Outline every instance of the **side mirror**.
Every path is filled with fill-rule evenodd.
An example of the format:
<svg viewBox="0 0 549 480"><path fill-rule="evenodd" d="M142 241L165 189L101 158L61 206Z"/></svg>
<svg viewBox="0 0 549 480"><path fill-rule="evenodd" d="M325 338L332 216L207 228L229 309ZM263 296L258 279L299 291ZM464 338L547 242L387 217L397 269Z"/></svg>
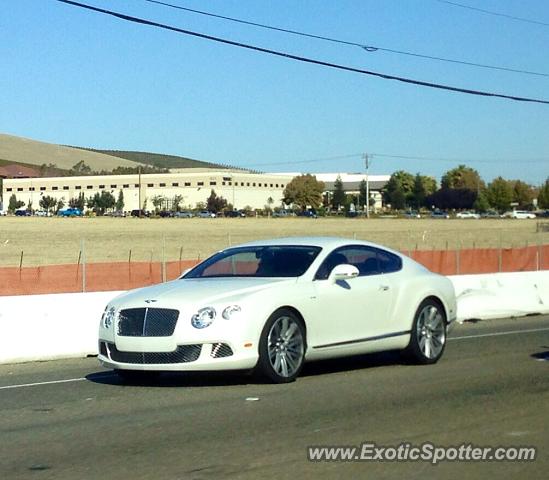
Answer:
<svg viewBox="0 0 549 480"><path fill-rule="evenodd" d="M329 276L329 280L333 283L339 281L351 279L359 276L359 272L358 268L353 265L347 264L340 264L333 268Z"/></svg>

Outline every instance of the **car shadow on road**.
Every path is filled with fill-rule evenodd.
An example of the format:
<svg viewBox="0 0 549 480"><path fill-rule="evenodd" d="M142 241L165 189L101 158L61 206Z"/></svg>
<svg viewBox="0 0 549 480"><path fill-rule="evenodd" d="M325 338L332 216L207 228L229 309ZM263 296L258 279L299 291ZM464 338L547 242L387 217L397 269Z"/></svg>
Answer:
<svg viewBox="0 0 549 480"><path fill-rule="evenodd" d="M90 374L85 377L90 382L106 385L129 387L205 387L224 386L247 385L254 382L252 377L244 372L233 371L229 372L146 372L141 378L123 379L115 371L109 372L99 372Z"/></svg>
<svg viewBox="0 0 549 480"><path fill-rule="evenodd" d="M547 349L548 349L548 350L532 354L531 357L539 361L545 361L549 362L549 351L549 347L547 346L543 346L540 348Z"/></svg>
<svg viewBox="0 0 549 480"><path fill-rule="evenodd" d="M105 385L131 387L205 387L230 386L257 384L269 384L269 381L254 375L249 371L199 372L144 372L142 377L127 379L121 378L115 371L105 371L88 374L85 378L91 382ZM361 355L336 359L324 360L307 363L298 377L312 377L343 372L348 372L386 366L406 364L399 352L389 352Z"/></svg>

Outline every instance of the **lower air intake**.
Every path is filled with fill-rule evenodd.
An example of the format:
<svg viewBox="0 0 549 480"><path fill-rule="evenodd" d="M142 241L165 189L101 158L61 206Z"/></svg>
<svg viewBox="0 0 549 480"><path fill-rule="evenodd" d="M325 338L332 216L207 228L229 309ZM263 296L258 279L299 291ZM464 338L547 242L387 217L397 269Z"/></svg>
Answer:
<svg viewBox="0 0 549 480"><path fill-rule="evenodd" d="M211 357L216 358L221 358L228 357L233 355L233 352L230 346L226 344L222 343L217 343L212 345Z"/></svg>
<svg viewBox="0 0 549 480"><path fill-rule="evenodd" d="M182 345L177 347L177 349L171 352L129 352L119 351L114 344L109 343L108 348L111 360L122 363L137 364L168 364L187 363L195 361L199 358L202 346L201 344L189 345Z"/></svg>

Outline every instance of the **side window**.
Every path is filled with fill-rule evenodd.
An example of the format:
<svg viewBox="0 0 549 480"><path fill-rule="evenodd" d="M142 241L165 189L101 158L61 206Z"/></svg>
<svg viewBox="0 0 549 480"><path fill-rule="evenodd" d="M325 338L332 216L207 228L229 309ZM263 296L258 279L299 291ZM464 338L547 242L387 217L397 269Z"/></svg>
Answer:
<svg viewBox="0 0 549 480"><path fill-rule="evenodd" d="M381 273L390 273L398 271L402 269L402 261L400 257L389 252L382 250L378 250L378 260Z"/></svg>
<svg viewBox="0 0 549 480"><path fill-rule="evenodd" d="M333 251L325 260L319 268L315 277L316 280L324 280L328 278L330 273L334 267L340 264L351 264L358 268L359 272L359 276L364 276L373 275L381 273L378 263L378 250L370 247L356 245L354 246L342 247Z"/></svg>

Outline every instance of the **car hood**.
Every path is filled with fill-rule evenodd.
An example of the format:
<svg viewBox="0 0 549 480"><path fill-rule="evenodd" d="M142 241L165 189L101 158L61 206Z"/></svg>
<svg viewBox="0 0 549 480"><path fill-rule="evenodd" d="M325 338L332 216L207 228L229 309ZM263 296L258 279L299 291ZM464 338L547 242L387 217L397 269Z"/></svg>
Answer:
<svg viewBox="0 0 549 480"><path fill-rule="evenodd" d="M117 297L113 302L120 307L153 304L161 305L182 303L193 304L208 302L214 302L226 298L249 294L283 284L296 282L296 278L228 278L212 278L180 279L127 292Z"/></svg>

